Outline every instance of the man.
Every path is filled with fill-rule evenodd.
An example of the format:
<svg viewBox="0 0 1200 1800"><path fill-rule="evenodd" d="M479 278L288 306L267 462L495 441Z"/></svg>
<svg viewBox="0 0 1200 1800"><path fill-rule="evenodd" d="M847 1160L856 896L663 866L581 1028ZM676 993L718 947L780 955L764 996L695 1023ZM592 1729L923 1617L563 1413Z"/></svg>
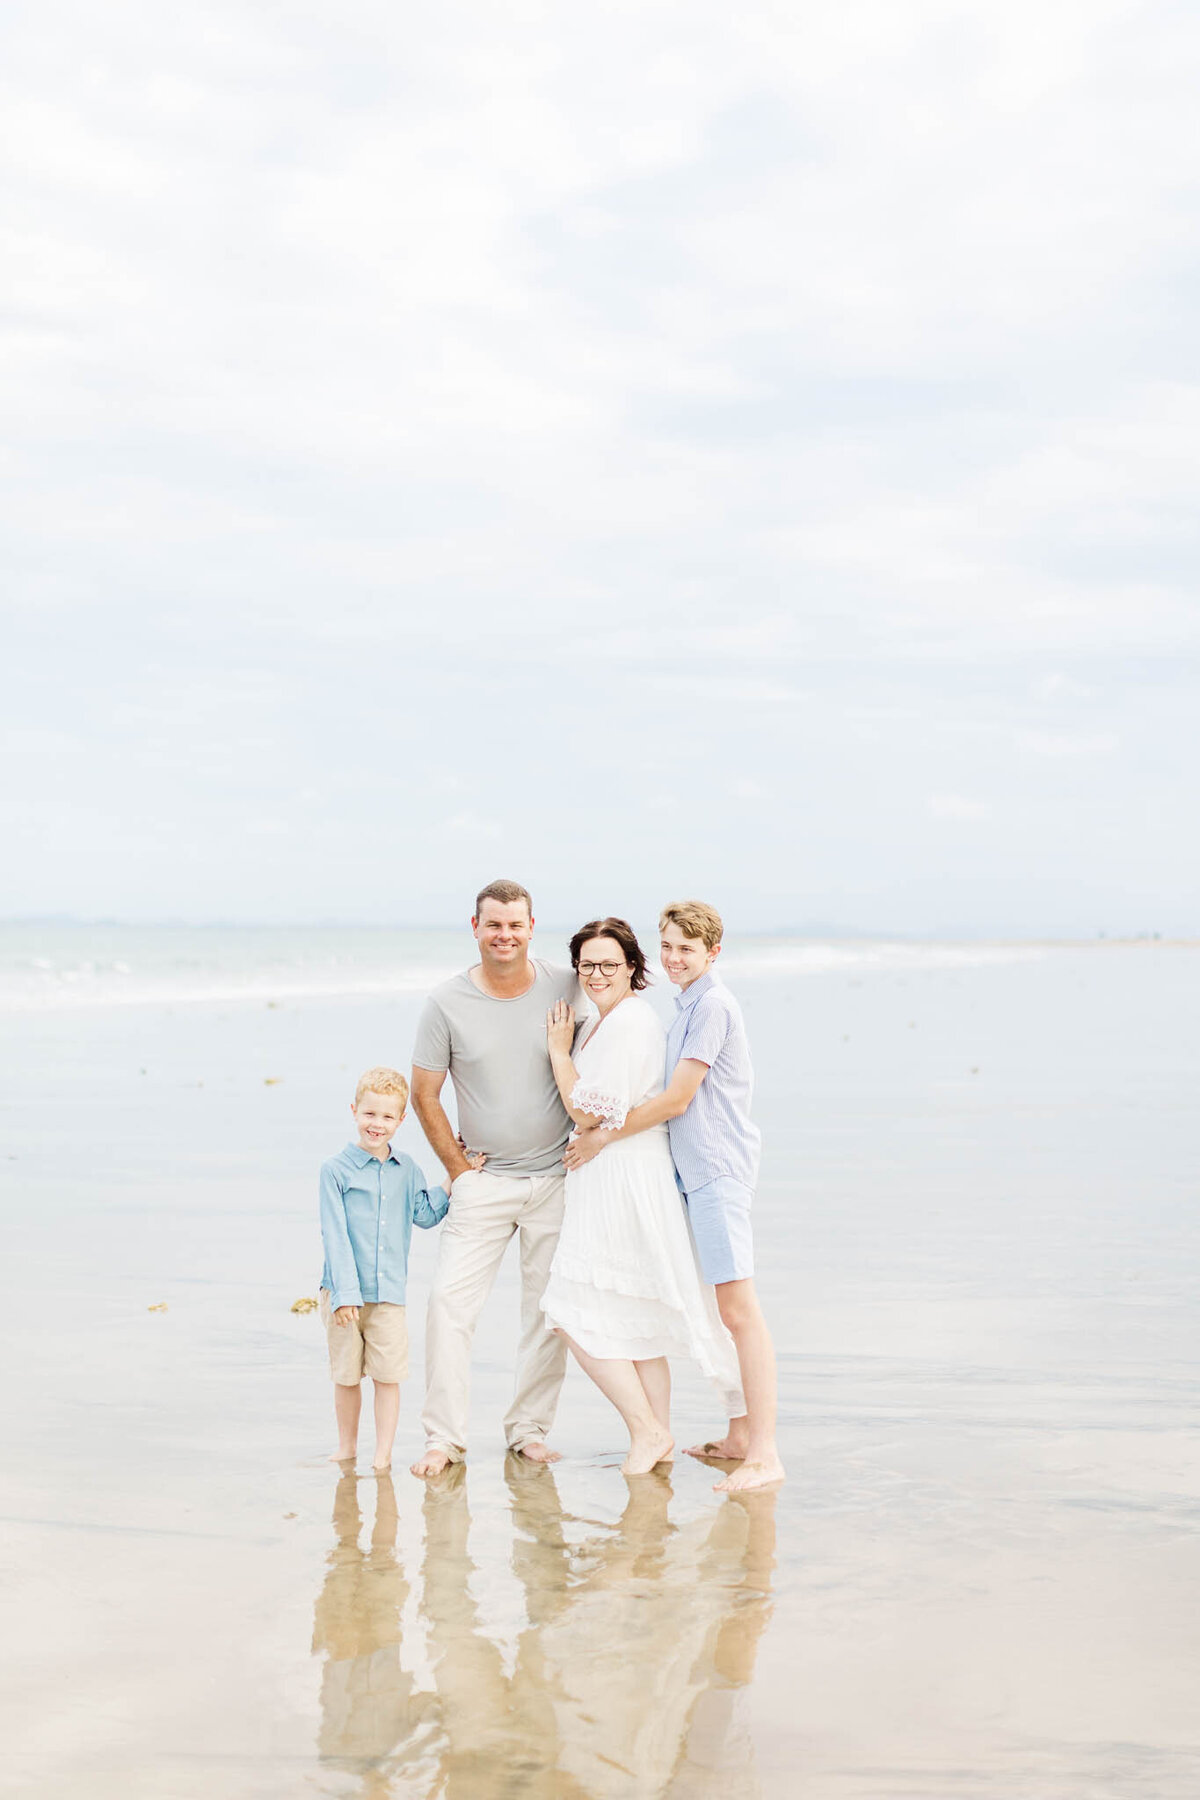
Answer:
<svg viewBox="0 0 1200 1800"><path fill-rule="evenodd" d="M512 881L494 881L479 892L472 923L481 961L431 994L417 1029L411 1101L427 1138L453 1184L427 1316L426 1355L425 1453L411 1471L424 1479L436 1475L466 1454L470 1351L474 1330L509 1241L520 1230L522 1306L514 1399L503 1425L508 1446L534 1463L558 1460L546 1445L565 1371L566 1345L546 1327L540 1305L563 1218L563 1156L571 1126L558 1092L547 1051L546 1016L556 1002L578 997L575 973L529 957L534 922L529 892ZM439 1098L448 1072L456 1093L459 1133L452 1127ZM482 1169L472 1169L464 1146L486 1158Z"/></svg>

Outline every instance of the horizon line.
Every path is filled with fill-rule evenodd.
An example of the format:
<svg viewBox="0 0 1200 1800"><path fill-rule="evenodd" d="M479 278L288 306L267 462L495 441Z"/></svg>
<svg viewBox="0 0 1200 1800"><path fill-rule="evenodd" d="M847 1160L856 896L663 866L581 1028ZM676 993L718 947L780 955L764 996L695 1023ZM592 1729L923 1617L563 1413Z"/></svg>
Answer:
<svg viewBox="0 0 1200 1800"><path fill-rule="evenodd" d="M1200 933L1152 930L1069 930L953 925L906 930L844 926L821 920L795 925L757 926L728 932L731 939L769 938L909 942L979 942L1063 944L1133 943L1200 944ZM0 918L0 928L51 926L55 927L133 930L341 931L448 932L466 929L465 922L357 921L342 919L291 919L267 921L225 918L199 920L176 917L145 919L64 914L27 914ZM540 927L541 932L571 932L575 926L550 920Z"/></svg>

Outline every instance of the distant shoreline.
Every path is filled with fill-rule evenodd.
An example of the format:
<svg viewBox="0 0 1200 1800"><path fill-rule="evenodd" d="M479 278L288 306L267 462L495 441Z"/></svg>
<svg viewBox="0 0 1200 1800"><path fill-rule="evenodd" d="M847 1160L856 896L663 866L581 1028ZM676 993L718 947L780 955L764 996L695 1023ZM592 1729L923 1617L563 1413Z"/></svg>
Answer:
<svg viewBox="0 0 1200 1800"><path fill-rule="evenodd" d="M781 926L730 931L728 943L780 942L876 945L1095 948L1131 946L1190 948L1200 947L1200 935L1151 932L1066 934L1044 932L945 930L922 932L807 925L795 928ZM442 935L466 933L463 920L434 923L281 920L268 922L227 920L192 921L181 919L137 920L48 915L0 918L0 931L42 929L134 932L357 933ZM538 921L538 935L569 937L577 922Z"/></svg>

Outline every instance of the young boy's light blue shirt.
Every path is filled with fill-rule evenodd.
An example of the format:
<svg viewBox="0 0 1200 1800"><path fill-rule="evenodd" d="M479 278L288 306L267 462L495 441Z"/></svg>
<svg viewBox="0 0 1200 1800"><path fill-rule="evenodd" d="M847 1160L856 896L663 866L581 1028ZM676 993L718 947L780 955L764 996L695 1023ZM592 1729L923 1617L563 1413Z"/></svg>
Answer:
<svg viewBox="0 0 1200 1800"><path fill-rule="evenodd" d="M421 1172L408 1154L390 1148L384 1161L352 1142L322 1166L320 1177L320 1219L325 1258L320 1285L330 1293L332 1309L377 1302L405 1304L408 1257L413 1222L426 1230L438 1224L449 1208L449 1197L442 1187L427 1189Z"/></svg>
<svg viewBox="0 0 1200 1800"><path fill-rule="evenodd" d="M676 996L676 1010L667 1036L666 1077L668 1084L680 1060L699 1060L710 1069L683 1115L669 1120L670 1149L685 1192L693 1192L720 1177L731 1177L752 1190L757 1180L761 1135L749 1117L753 1075L744 1023L738 1002L709 971Z"/></svg>

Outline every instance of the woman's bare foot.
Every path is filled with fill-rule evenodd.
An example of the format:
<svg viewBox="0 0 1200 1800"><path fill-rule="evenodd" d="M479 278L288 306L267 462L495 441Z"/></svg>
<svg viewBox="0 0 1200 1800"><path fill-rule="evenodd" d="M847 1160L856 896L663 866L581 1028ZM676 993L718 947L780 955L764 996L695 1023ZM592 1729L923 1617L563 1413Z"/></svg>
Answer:
<svg viewBox="0 0 1200 1800"><path fill-rule="evenodd" d="M626 1475L647 1474L659 1463L670 1460L674 1450L674 1441L669 1432L660 1426L652 1433L637 1436L633 1439L628 1456L621 1466L621 1472Z"/></svg>
<svg viewBox="0 0 1200 1800"><path fill-rule="evenodd" d="M730 1431L724 1438L706 1441L686 1448L685 1454L700 1459L740 1461L747 1455L748 1439Z"/></svg>
<svg viewBox="0 0 1200 1800"><path fill-rule="evenodd" d="M419 1478L428 1479L443 1473L452 1460L447 1452L441 1449L430 1449L420 1459L411 1466L411 1473Z"/></svg>
<svg viewBox="0 0 1200 1800"><path fill-rule="evenodd" d="M714 1492L738 1493L763 1488L785 1480L786 1474L780 1459L776 1455L764 1460L744 1461L739 1468L714 1485Z"/></svg>

